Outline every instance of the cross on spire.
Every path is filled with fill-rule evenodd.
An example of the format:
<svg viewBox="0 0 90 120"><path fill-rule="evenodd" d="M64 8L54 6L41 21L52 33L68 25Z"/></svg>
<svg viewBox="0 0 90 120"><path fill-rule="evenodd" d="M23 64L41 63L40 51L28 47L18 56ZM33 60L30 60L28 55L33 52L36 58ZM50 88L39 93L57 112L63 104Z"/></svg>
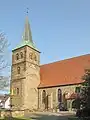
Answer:
<svg viewBox="0 0 90 120"><path fill-rule="evenodd" d="M29 9L28 7L26 13L28 14L29 13Z"/></svg>
<svg viewBox="0 0 90 120"><path fill-rule="evenodd" d="M27 45L36 50L39 51L36 47L33 42L32 37L30 26L28 16L28 11L29 11L28 7L26 12L27 16L26 14L25 24L24 31L22 36L22 40L20 44L21 45L18 45L15 49L19 48L23 46Z"/></svg>

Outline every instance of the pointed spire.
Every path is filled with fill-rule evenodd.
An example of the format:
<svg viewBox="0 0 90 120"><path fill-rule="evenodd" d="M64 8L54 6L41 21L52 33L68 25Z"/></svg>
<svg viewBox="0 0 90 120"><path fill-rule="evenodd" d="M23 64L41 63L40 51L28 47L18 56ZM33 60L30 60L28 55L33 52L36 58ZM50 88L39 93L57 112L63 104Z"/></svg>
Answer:
<svg viewBox="0 0 90 120"><path fill-rule="evenodd" d="M33 43L32 38L32 36L30 26L28 18L28 16L26 16L25 23L24 32L22 38L23 41L27 41Z"/></svg>
<svg viewBox="0 0 90 120"><path fill-rule="evenodd" d="M38 51L39 53L39 51L36 47L33 42L32 37L30 26L28 18L28 16L27 14L25 21L25 24L24 31L21 42L18 46L17 44L17 46L14 50L27 45L28 46L29 46L34 49ZM28 10L27 13L28 14Z"/></svg>

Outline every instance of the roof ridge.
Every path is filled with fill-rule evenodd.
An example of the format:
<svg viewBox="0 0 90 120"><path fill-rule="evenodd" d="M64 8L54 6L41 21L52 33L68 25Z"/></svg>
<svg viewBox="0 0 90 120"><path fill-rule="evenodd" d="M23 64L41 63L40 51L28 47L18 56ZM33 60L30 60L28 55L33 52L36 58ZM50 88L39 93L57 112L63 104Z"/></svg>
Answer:
<svg viewBox="0 0 90 120"><path fill-rule="evenodd" d="M55 63L64 61L69 60L70 60L81 57L90 55L90 54L83 54L85 55L81 55L73 57L72 57L65 59L53 62L40 65L41 66L49 65Z"/></svg>

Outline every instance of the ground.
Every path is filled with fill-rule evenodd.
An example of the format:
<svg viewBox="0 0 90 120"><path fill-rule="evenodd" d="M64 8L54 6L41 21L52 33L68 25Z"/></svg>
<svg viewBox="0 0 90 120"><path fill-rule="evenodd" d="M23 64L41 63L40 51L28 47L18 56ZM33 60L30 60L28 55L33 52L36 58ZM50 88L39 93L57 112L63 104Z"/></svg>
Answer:
<svg viewBox="0 0 90 120"><path fill-rule="evenodd" d="M68 120L68 117L72 117L75 116L75 113L71 112L65 112L67 111L63 112L54 113L48 112L33 112L26 115L22 118L13 118L13 120ZM0 119L3 120L8 120L9 119L10 120L10 118L6 119Z"/></svg>
<svg viewBox="0 0 90 120"><path fill-rule="evenodd" d="M24 116L28 118L30 117L32 120L68 120L68 117L70 117L74 116L74 114L69 112L63 112L57 113L43 112L35 112L37 113L32 113L28 115Z"/></svg>

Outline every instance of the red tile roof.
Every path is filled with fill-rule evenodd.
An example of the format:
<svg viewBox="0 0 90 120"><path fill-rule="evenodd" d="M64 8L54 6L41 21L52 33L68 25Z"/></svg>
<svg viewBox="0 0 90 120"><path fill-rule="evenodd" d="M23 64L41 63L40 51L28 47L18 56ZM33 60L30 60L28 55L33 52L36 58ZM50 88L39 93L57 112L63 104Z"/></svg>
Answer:
<svg viewBox="0 0 90 120"><path fill-rule="evenodd" d="M82 81L81 77L84 75L84 70L85 68L90 67L90 54L86 54L88 55L84 55L68 59L52 63L43 65L41 65L40 70L40 76L41 80L40 83L39 88L41 87L45 87L56 86L61 85L76 84L81 83Z"/></svg>

